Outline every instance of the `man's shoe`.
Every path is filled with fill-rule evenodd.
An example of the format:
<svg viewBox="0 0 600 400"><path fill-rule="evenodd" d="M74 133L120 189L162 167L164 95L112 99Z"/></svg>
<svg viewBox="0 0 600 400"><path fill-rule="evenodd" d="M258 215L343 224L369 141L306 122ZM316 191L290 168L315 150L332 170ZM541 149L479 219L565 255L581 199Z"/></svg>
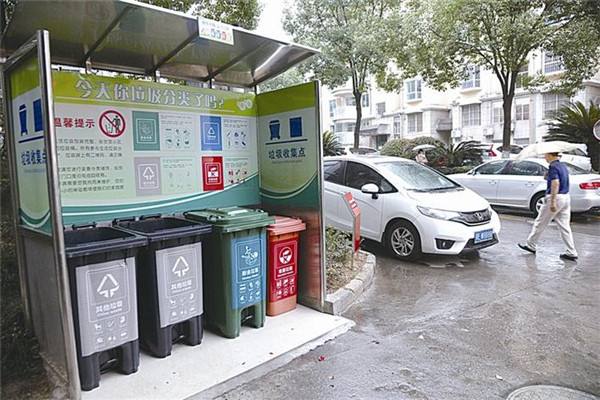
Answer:
<svg viewBox="0 0 600 400"><path fill-rule="evenodd" d="M536 253L536 250L535 250L531 248L526 244L518 243L518 247L526 251L530 252L534 254Z"/></svg>
<svg viewBox="0 0 600 400"><path fill-rule="evenodd" d="M563 259L571 261L575 261L579 258L576 256L571 255L564 253L562 254L560 254L560 258Z"/></svg>

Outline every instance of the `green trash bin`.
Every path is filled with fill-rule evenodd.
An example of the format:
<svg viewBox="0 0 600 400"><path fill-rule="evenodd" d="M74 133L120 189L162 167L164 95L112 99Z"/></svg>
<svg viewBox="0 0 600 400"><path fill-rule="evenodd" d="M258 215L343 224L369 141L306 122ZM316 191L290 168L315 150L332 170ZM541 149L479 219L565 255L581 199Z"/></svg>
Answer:
<svg viewBox="0 0 600 400"><path fill-rule="evenodd" d="M213 231L205 248L203 273L205 322L207 327L229 338L238 337L242 324L259 328L264 325L266 310L266 271L267 249L266 227L276 220L261 210L255 210L236 207L227 207L188 212L184 214L187 219L212 224Z"/></svg>

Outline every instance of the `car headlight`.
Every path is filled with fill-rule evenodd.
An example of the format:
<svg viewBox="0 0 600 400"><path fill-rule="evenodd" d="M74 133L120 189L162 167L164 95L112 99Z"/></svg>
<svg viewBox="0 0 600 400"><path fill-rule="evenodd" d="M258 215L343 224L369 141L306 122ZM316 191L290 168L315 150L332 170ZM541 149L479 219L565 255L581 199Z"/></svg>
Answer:
<svg viewBox="0 0 600 400"><path fill-rule="evenodd" d="M445 220L451 220L460 217L460 213L456 212L424 207L420 206L417 206L418 210L424 215L433 218Z"/></svg>

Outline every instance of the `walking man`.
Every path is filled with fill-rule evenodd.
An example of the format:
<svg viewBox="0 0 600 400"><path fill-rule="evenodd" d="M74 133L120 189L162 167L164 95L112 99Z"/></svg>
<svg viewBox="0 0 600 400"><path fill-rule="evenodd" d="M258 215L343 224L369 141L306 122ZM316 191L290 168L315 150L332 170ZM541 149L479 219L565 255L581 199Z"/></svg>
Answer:
<svg viewBox="0 0 600 400"><path fill-rule="evenodd" d="M542 233L553 218L559 230L560 235L567 248L566 252L560 255L560 258L572 261L577 260L578 256L574 244L573 236L570 226L570 218L571 212L569 190L569 174L566 165L560 162L560 157L558 153L546 153L544 156L549 165L549 170L547 176L547 186L545 199L536 219L531 232L526 243L519 243L518 246L522 249L535 254L537 243Z"/></svg>

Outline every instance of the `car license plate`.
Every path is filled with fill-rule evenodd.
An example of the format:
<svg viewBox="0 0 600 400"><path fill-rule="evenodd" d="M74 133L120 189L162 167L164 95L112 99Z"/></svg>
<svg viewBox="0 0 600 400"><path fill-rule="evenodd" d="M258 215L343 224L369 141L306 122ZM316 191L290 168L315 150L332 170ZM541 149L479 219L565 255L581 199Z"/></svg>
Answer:
<svg viewBox="0 0 600 400"><path fill-rule="evenodd" d="M475 233L474 242L476 244L488 241L493 239L493 229L487 229L489 230L480 231Z"/></svg>

